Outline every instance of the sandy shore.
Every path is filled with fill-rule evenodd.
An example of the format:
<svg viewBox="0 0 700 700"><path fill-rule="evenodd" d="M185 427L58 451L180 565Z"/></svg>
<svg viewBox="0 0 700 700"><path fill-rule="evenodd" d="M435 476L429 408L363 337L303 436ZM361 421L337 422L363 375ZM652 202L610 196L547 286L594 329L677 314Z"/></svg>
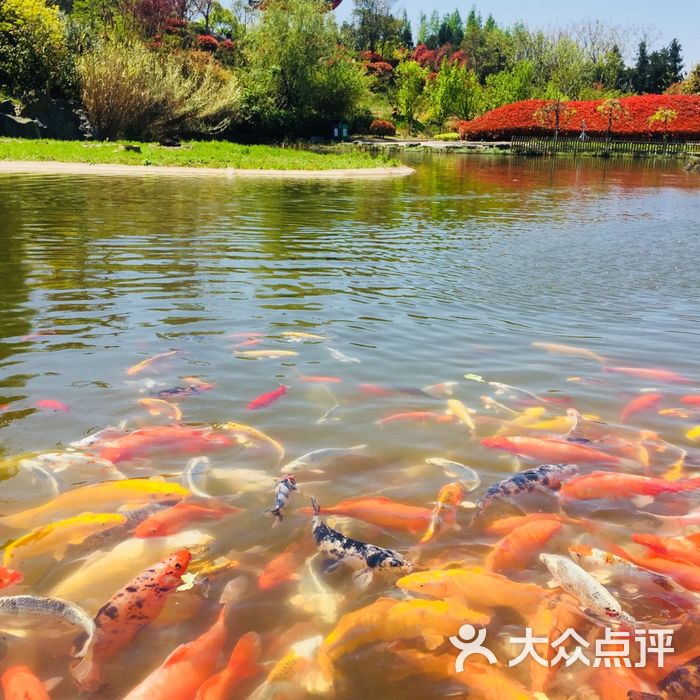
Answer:
<svg viewBox="0 0 700 700"><path fill-rule="evenodd" d="M202 177L207 178L211 177L233 179L242 178L327 179L368 179L402 177L414 174L414 170L406 166L348 169L310 170L282 170L246 169L164 166L138 166L115 164L70 163L51 161L0 161L0 173L62 175L139 176L151 176Z"/></svg>

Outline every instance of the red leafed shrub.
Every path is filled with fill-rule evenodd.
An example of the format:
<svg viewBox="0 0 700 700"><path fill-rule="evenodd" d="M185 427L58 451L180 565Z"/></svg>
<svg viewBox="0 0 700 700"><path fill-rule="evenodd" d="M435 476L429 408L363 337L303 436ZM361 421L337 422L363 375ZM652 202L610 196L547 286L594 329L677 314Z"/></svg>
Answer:
<svg viewBox="0 0 700 700"><path fill-rule="evenodd" d="M657 139L665 133L664 121L649 121L659 109L673 110L677 115L669 121L667 132L669 138L691 140L700 139L700 95L640 95L619 99L621 109L616 114L612 126L612 137L639 139ZM487 140L497 140L508 139L514 136L548 136L553 134L552 123L544 124L535 114L552 102L544 100L529 100L502 106L468 122L460 121L456 126L462 139ZM608 129L608 118L604 109L597 110L604 100L567 102L562 105L560 121L560 136L579 136L583 120L586 124L586 133L591 137L605 137Z"/></svg>
<svg viewBox="0 0 700 700"><path fill-rule="evenodd" d="M375 63L380 62L384 60L381 55L374 51L362 51L360 54L360 58L363 62L370 63Z"/></svg>
<svg viewBox="0 0 700 700"><path fill-rule="evenodd" d="M234 48L234 42L230 39L224 39L223 41L219 43L219 49L227 51L232 51Z"/></svg>
<svg viewBox="0 0 700 700"><path fill-rule="evenodd" d="M465 51L461 49L457 49L448 59L451 64L458 64L462 66L467 65L468 57Z"/></svg>
<svg viewBox="0 0 700 700"><path fill-rule="evenodd" d="M375 75L378 77L383 78L391 76L393 72L393 67L390 63L382 61L371 63L365 64L365 68L369 74Z"/></svg>
<svg viewBox="0 0 700 700"><path fill-rule="evenodd" d="M219 43L216 38L210 35L199 35L196 40L197 48L203 51L214 52L219 48Z"/></svg>
<svg viewBox="0 0 700 700"><path fill-rule="evenodd" d="M423 67L427 67L435 71L439 67L437 61L437 51L429 49L423 44L419 44L414 50L411 58Z"/></svg>
<svg viewBox="0 0 700 700"><path fill-rule="evenodd" d="M371 134L382 137L387 136L395 136L396 132L396 126L391 122L386 120L376 119L372 121L369 129Z"/></svg>
<svg viewBox="0 0 700 700"><path fill-rule="evenodd" d="M184 33L187 27L188 23L183 19L175 17L169 17L165 20L163 32L167 34L176 35L180 35Z"/></svg>

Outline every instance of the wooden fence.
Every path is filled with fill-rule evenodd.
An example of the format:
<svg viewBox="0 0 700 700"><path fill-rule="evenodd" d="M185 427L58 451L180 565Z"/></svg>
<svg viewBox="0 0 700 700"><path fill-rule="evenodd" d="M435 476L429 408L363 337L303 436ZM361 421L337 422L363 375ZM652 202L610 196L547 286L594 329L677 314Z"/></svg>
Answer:
<svg viewBox="0 0 700 700"><path fill-rule="evenodd" d="M658 156L677 157L700 152L700 142L660 142L617 140L565 138L521 137L513 137L511 141L511 149L514 154L532 155L575 154L588 154L601 157L620 156L628 156L639 158Z"/></svg>

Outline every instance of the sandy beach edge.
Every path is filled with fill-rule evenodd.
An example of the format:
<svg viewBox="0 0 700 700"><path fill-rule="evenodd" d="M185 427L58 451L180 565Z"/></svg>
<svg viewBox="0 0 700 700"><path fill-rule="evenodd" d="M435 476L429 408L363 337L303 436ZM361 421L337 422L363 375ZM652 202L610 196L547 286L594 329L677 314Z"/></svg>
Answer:
<svg viewBox="0 0 700 700"><path fill-rule="evenodd" d="M80 175L121 176L162 176L218 178L235 179L241 178L290 179L321 179L325 180L348 179L371 179L403 177L413 174L415 169L402 165L398 166L369 168L316 170L283 170L216 168L177 166L144 166L117 164L98 164L75 162L43 161L24 161L0 160L0 174Z"/></svg>

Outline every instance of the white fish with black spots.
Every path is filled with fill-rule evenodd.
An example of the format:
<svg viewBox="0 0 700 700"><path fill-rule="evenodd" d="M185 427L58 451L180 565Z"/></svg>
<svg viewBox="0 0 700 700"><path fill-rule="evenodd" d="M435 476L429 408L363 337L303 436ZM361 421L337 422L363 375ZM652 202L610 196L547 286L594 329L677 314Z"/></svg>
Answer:
<svg viewBox="0 0 700 700"><path fill-rule="evenodd" d="M282 512L286 506L293 492L298 490L296 483L296 479L293 474L288 474L278 481L275 487L275 504L273 508L269 509L266 513L275 518L274 526L282 522L283 518Z"/></svg>

